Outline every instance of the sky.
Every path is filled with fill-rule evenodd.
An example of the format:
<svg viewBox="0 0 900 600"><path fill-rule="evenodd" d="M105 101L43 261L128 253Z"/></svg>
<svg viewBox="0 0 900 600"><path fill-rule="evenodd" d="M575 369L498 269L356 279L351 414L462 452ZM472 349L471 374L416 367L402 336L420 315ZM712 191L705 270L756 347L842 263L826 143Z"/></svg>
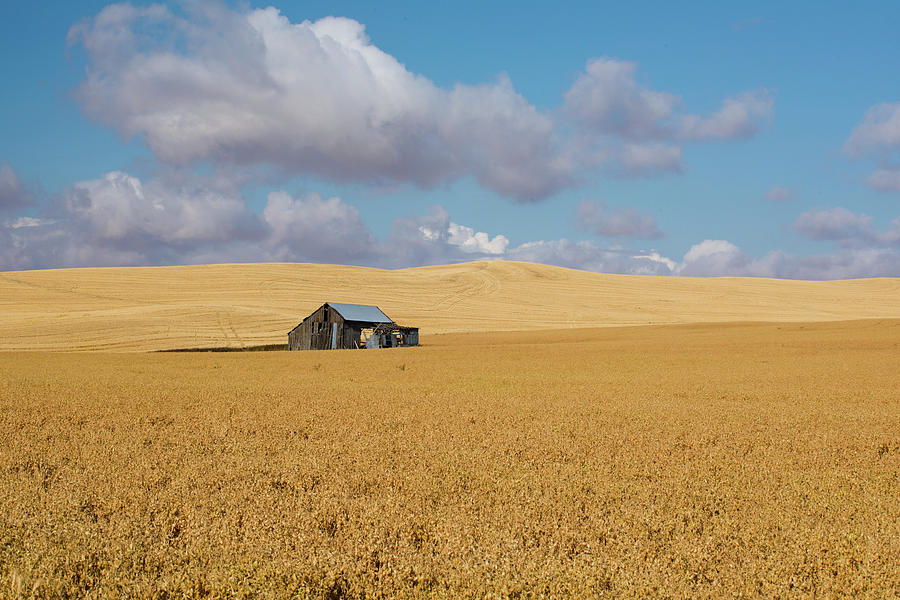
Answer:
<svg viewBox="0 0 900 600"><path fill-rule="evenodd" d="M0 30L0 270L254 262L311 262L399 268L477 260L521 260L607 273L684 276L749 276L820 280L900 275L900 2L611 3L560 2L532 8L521 3L326 2L238 3L204 1L117 4L89 1L8 4Z"/></svg>

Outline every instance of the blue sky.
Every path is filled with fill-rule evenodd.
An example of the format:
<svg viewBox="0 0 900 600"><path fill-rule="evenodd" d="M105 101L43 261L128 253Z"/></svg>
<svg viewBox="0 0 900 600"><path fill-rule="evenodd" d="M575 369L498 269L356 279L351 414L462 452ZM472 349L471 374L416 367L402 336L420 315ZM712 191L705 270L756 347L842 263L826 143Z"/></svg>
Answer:
<svg viewBox="0 0 900 600"><path fill-rule="evenodd" d="M275 261L347 263L393 268L480 259L525 260L604 272L709 276L728 275L825 279L900 275L900 55L899 4L733 3L617 3L611 6L556 3L551 10L510 3L337 3L233 4L198 2L160 4L50 3L6 7L0 28L0 269Z"/></svg>

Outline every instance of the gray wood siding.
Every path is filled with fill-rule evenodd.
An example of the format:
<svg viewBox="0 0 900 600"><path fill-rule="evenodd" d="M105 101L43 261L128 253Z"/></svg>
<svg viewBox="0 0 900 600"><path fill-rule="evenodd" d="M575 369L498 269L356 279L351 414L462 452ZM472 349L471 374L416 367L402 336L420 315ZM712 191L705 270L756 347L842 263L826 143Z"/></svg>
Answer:
<svg viewBox="0 0 900 600"><path fill-rule="evenodd" d="M385 334L385 347L392 347L397 344L413 346L418 344L418 329L390 324L353 321L345 321L341 314L326 304L320 307L288 333L288 342L289 350L321 350L332 349L333 337L333 327L337 328L335 339L335 349L355 349L365 347L359 340L363 329L377 328Z"/></svg>

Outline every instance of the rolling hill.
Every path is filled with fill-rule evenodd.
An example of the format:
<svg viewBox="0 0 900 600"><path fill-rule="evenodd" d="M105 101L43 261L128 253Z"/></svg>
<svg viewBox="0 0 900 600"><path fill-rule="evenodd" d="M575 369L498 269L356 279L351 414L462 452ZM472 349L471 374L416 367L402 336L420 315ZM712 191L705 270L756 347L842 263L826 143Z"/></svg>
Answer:
<svg viewBox="0 0 900 600"><path fill-rule="evenodd" d="M900 317L900 279L874 279L820 282L746 278L689 278L607 275L536 264L497 261L392 270L316 264L246 264L127 268L67 269L0 273L0 350L80 350L143 351L179 348L242 347L285 342L287 331L324 301L376 304L399 323L419 326L424 334L472 331L501 331L698 322L755 321L801 322Z"/></svg>

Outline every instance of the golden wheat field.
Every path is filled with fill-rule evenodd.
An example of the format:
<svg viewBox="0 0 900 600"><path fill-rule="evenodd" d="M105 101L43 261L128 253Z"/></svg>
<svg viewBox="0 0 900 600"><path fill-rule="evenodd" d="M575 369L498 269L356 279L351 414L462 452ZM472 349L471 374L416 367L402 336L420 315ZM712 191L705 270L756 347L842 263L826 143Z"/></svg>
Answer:
<svg viewBox="0 0 900 600"><path fill-rule="evenodd" d="M4 353L0 362L0 596L16 598L544 598L897 597L900 584L900 319L828 323L725 323L424 336L422 348L369 351L193 353Z"/></svg>
<svg viewBox="0 0 900 600"><path fill-rule="evenodd" d="M600 274L535 264L494 261L398 270L394 271L344 266L304 264L262 264L140 268L74 269L0 273L0 350L75 350L140 351L178 348L243 347L286 342L286 333L325 301L378 305L395 321L421 327L423 333L552 329L695 322L774 321L800 322L876 318L900 318L900 279L884 279L818 282L741 278L672 278Z"/></svg>
<svg viewBox="0 0 900 600"><path fill-rule="evenodd" d="M523 263L493 262L390 271L321 265L231 265L129 269L83 269L0 273L0 598L537 598L900 597L900 280L816 282L751 279L688 279L602 275ZM287 331L325 300L377 304L398 322L422 327L422 347L379 351L151 353L147 350L252 346L284 343Z"/></svg>

